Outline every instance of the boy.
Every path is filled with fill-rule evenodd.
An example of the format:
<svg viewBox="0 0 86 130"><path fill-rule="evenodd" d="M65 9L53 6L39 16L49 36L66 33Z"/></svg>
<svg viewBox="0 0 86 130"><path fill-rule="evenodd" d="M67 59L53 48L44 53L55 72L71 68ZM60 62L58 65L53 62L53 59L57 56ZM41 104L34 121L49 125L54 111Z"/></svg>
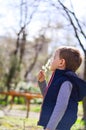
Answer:
<svg viewBox="0 0 86 130"><path fill-rule="evenodd" d="M38 75L38 78L39 86L44 97L40 117L38 124L39 125L43 126L45 130L70 130L72 126L75 122L77 118L78 103L79 99L78 94L78 88L75 83L68 78L68 75L71 75L77 77L77 76L75 73L75 72L79 67L81 65L82 59L80 53L77 49L70 47L61 47L56 50L53 58L50 64L50 68L53 73L49 82L48 86L46 87L45 75L43 71L41 70ZM67 77L66 75L67 73Z"/></svg>

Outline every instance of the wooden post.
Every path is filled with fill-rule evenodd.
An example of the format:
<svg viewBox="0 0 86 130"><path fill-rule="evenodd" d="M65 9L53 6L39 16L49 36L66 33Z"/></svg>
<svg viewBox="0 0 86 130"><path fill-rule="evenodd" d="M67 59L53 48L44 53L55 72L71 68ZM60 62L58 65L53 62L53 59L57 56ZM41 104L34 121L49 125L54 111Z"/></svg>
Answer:
<svg viewBox="0 0 86 130"><path fill-rule="evenodd" d="M12 98L10 102L10 108L11 110L14 102L14 97L16 96L11 95Z"/></svg>
<svg viewBox="0 0 86 130"><path fill-rule="evenodd" d="M26 118L30 117L29 116L30 106L30 99L26 98L26 103L27 109Z"/></svg>

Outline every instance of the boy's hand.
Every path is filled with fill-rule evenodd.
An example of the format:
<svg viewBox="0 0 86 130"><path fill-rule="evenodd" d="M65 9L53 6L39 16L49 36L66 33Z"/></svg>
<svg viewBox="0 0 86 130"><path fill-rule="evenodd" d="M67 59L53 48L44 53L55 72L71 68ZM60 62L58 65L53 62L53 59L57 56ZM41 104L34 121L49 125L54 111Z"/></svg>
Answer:
<svg viewBox="0 0 86 130"><path fill-rule="evenodd" d="M38 75L38 81L43 82L45 79L45 74L43 70L40 70L39 74Z"/></svg>

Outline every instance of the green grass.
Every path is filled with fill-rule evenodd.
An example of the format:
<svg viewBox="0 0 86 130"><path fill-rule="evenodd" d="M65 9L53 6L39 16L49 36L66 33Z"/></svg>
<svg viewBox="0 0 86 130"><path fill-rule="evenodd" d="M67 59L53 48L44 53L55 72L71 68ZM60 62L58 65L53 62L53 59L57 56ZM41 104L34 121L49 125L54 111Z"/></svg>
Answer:
<svg viewBox="0 0 86 130"><path fill-rule="evenodd" d="M3 117L5 118L0 118L0 130L42 130L42 127L38 127L37 124L38 119L33 118L35 117L31 118L27 118L29 119L24 118L14 117ZM84 122L79 119L78 119L74 125L71 130L85 130L84 127Z"/></svg>
<svg viewBox="0 0 86 130"><path fill-rule="evenodd" d="M10 117L6 116L2 118L0 118L0 130L42 130L42 127L38 127L37 124L38 119L33 117L27 119L22 117L21 118L19 117ZM83 113L82 108L82 102L80 102L79 105L79 110L78 114L79 116L76 122L72 128L70 129L73 130L86 130L86 128L83 127L86 125L86 124L85 122L81 120L82 116L82 111ZM33 103L30 107L30 111L35 112L39 112L40 110L41 105L33 105ZM16 106L14 105L12 109L18 109L22 110L20 109L26 110L26 106L22 105L24 106Z"/></svg>
<svg viewBox="0 0 86 130"><path fill-rule="evenodd" d="M40 112L41 106L42 105L31 105L30 110L33 112Z"/></svg>
<svg viewBox="0 0 86 130"><path fill-rule="evenodd" d="M75 123L71 129L72 130L85 130L85 122L80 119L77 119L76 123Z"/></svg>
<svg viewBox="0 0 86 130"><path fill-rule="evenodd" d="M5 116L4 118L0 118L0 130L36 130L34 129L39 130L43 129L42 128L37 126L37 119L31 118L26 119L26 118L12 117L7 117Z"/></svg>
<svg viewBox="0 0 86 130"><path fill-rule="evenodd" d="M41 106L42 105L36 104L31 104L30 107L30 111L33 112L40 112ZM27 110L27 106L25 105L15 105L17 104L13 105L13 108L11 109L21 110L26 111ZM10 106L9 107L10 109Z"/></svg>

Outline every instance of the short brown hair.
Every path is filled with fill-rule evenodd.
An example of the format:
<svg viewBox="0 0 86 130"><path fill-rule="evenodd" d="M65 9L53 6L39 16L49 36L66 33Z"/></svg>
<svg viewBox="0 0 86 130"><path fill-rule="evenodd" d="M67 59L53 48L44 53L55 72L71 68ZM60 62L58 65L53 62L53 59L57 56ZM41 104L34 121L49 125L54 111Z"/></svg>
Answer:
<svg viewBox="0 0 86 130"><path fill-rule="evenodd" d="M79 51L80 50L75 49L77 48L71 47L61 47L58 49L56 50L59 50L59 56L62 60L62 58L65 59L66 65L66 69L69 69L75 72L79 67L81 65L82 59L81 55Z"/></svg>

